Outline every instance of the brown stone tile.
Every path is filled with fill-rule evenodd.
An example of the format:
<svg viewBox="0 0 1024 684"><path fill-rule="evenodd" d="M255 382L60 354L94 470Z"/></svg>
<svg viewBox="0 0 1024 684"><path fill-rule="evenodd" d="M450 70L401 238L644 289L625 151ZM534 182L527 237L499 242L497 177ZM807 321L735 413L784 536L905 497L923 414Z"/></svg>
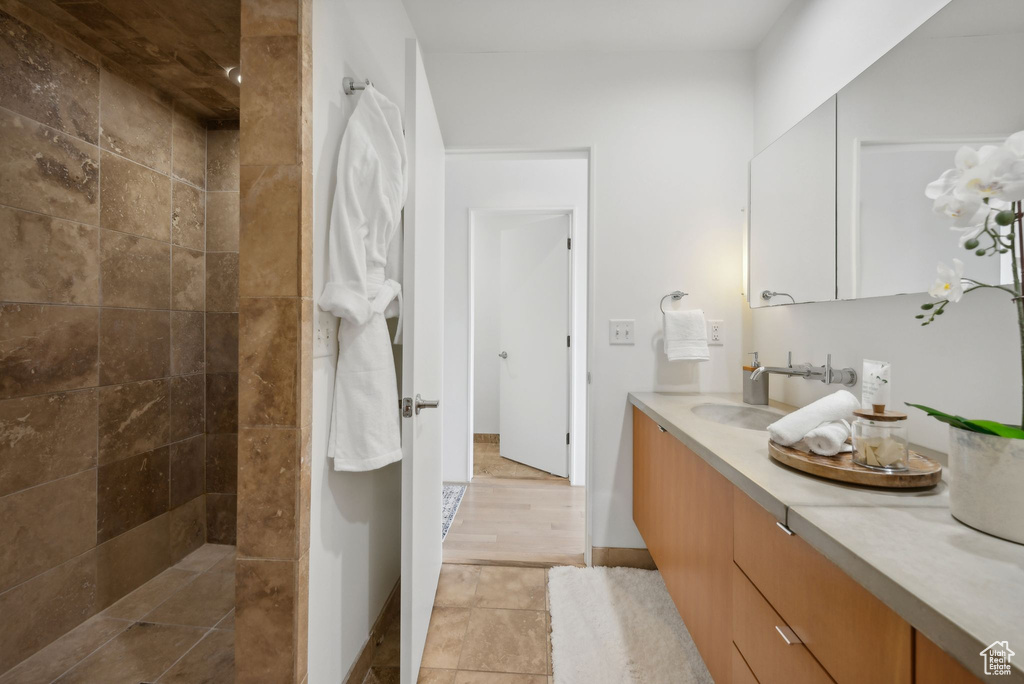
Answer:
<svg viewBox="0 0 1024 684"><path fill-rule="evenodd" d="M91 307L65 306L42 306L19 304L0 304L0 398L9 398L93 386L97 384L97 332L99 324L99 309Z"/></svg>
<svg viewBox="0 0 1024 684"><path fill-rule="evenodd" d="M239 286L238 253L207 253L206 258L206 311L211 312L237 312L239 307L238 286Z"/></svg>
<svg viewBox="0 0 1024 684"><path fill-rule="evenodd" d="M547 620L545 611L514 610L474 608L469 621L458 667L462 669L530 674L547 674Z"/></svg>
<svg viewBox="0 0 1024 684"><path fill-rule="evenodd" d="M97 459L96 441L97 407L96 390L90 389L74 392L49 394L19 399L0 401L0 476L0 497L17 491L94 467Z"/></svg>
<svg viewBox="0 0 1024 684"><path fill-rule="evenodd" d="M68 560L92 548L96 540L96 472L90 470L0 498L0 573L0 593Z"/></svg>
<svg viewBox="0 0 1024 684"><path fill-rule="evenodd" d="M154 681L204 636L203 628L156 624L140 622L134 624L57 680L62 684L92 684L100 682L104 684L135 684Z"/></svg>
<svg viewBox="0 0 1024 684"><path fill-rule="evenodd" d="M235 547L230 545L207 543L194 551L174 566L176 569L194 572L205 572L209 571L222 560L235 555Z"/></svg>
<svg viewBox="0 0 1024 684"><path fill-rule="evenodd" d="M298 399L300 314L301 300L288 298L258 299L243 299L239 320L239 419L241 424L254 426L258 425L299 426Z"/></svg>
<svg viewBox="0 0 1024 684"><path fill-rule="evenodd" d="M233 373L208 373L206 377L206 432L212 434L236 433L238 429L238 375Z"/></svg>
<svg viewBox="0 0 1024 684"><path fill-rule="evenodd" d="M399 684L400 680L400 667L391 667L371 666L362 684Z"/></svg>
<svg viewBox="0 0 1024 684"><path fill-rule="evenodd" d="M165 447L100 466L97 475L97 542L105 542L139 525L168 511L169 447Z"/></svg>
<svg viewBox="0 0 1024 684"><path fill-rule="evenodd" d="M190 501L169 511L170 539L170 562L176 563L201 546L206 542L206 523L205 494L200 494Z"/></svg>
<svg viewBox="0 0 1024 684"><path fill-rule="evenodd" d="M201 312L172 311L170 315L171 327L171 374L176 375L186 375L205 372L205 315Z"/></svg>
<svg viewBox="0 0 1024 684"><path fill-rule="evenodd" d="M459 671L454 674L453 684L548 684L548 677L544 675L535 675L466 671Z"/></svg>
<svg viewBox="0 0 1024 684"><path fill-rule="evenodd" d="M399 667L400 663L401 645L401 625L400 618L396 618L390 622L385 630L380 643L376 645L372 665L382 667Z"/></svg>
<svg viewBox="0 0 1024 684"><path fill-rule="evenodd" d="M236 540L237 496L233 494L207 493L206 498L207 526L207 541L211 543L226 544L235 544Z"/></svg>
<svg viewBox="0 0 1024 684"><path fill-rule="evenodd" d="M88 552L33 578L0 595L0 615L5 616L0 622L0 670L4 672L78 625L95 613L97 597L97 574L96 557L93 552Z"/></svg>
<svg viewBox="0 0 1024 684"><path fill-rule="evenodd" d="M0 204L42 213L91 225L97 225L99 221L99 155L96 147L8 111L0 111L0 159L5 160L0 166Z"/></svg>
<svg viewBox="0 0 1024 684"><path fill-rule="evenodd" d="M100 221L103 228L166 242L170 240L171 182L169 178L146 167L105 151L102 156L102 171L100 183Z"/></svg>
<svg viewBox="0 0 1024 684"><path fill-rule="evenodd" d="M245 37L241 38L241 67L243 72L250 75L240 92L241 132L239 143L239 158L242 166L257 165L299 164L301 120L298 104L300 92L300 64L299 35L286 36Z"/></svg>
<svg viewBox="0 0 1024 684"><path fill-rule="evenodd" d="M237 562L236 625L236 681L241 682L295 681L294 676L297 660L296 620L298 613L296 586L299 569L299 561L260 560L240 558Z"/></svg>
<svg viewBox="0 0 1024 684"><path fill-rule="evenodd" d="M118 618L126 620L138 620L183 588L186 584L194 579L199 574L174 568L169 568L124 597L105 610L101 615L111 618Z"/></svg>
<svg viewBox="0 0 1024 684"><path fill-rule="evenodd" d="M145 616L143 620L148 622L195 626L212 627L231 611L235 603L234 575L226 573L203 573Z"/></svg>
<svg viewBox="0 0 1024 684"><path fill-rule="evenodd" d="M470 616L471 609L461 608L435 607L432 612L421 665L428 668L456 669L459 664Z"/></svg>
<svg viewBox="0 0 1024 684"><path fill-rule="evenodd" d="M594 547L592 553L594 566L619 567L625 567L652 570L658 569L647 548L640 549L611 547Z"/></svg>
<svg viewBox="0 0 1024 684"><path fill-rule="evenodd" d="M454 684L457 671L450 670L421 668L417 680L417 684Z"/></svg>
<svg viewBox="0 0 1024 684"><path fill-rule="evenodd" d="M169 539L169 515L160 515L96 547L97 581L97 609L103 609L137 588L170 566Z"/></svg>
<svg viewBox="0 0 1024 684"><path fill-rule="evenodd" d="M207 434L206 439L206 481L205 488L206 492L223 493L236 493L238 472L237 457L238 443L237 434Z"/></svg>
<svg viewBox="0 0 1024 684"><path fill-rule="evenodd" d="M235 612L234 609L214 627L219 630L229 630L234 631L235 627ZM234 558L231 558L231 572L235 573L234 562Z"/></svg>
<svg viewBox="0 0 1024 684"><path fill-rule="evenodd" d="M205 435L198 435L189 439L170 445L170 508L176 508L194 499L204 493L205 473Z"/></svg>
<svg viewBox="0 0 1024 684"><path fill-rule="evenodd" d="M0 677L0 684L26 684L30 682L50 682L75 665L101 646L122 632L131 625L129 621L98 615L87 620Z"/></svg>
<svg viewBox="0 0 1024 684"><path fill-rule="evenodd" d="M293 0L248 0L242 4L241 20L242 24L241 35L252 36L264 36L297 35L299 30L298 3Z"/></svg>
<svg viewBox="0 0 1024 684"><path fill-rule="evenodd" d="M299 403L300 425L304 427L312 426L313 386L312 378L313 374L313 299L302 299L300 303L299 351L300 357L299 376L300 380L299 395ZM400 359L397 364L401 365Z"/></svg>
<svg viewBox="0 0 1024 684"><path fill-rule="evenodd" d="M206 347L207 369L209 373L227 372L238 373L238 313L213 313L206 314Z"/></svg>
<svg viewBox="0 0 1024 684"><path fill-rule="evenodd" d="M142 382L102 387L98 389L99 406L98 410L99 464L105 464L152 450L169 442L170 418L170 383L166 378Z"/></svg>
<svg viewBox="0 0 1024 684"><path fill-rule="evenodd" d="M99 305L99 232L96 228L4 207L0 207L0 268L0 301L95 305ZM4 17L0 13L0 25Z"/></svg>
<svg viewBox="0 0 1024 684"><path fill-rule="evenodd" d="M441 570L434 602L435 606L446 607L473 607L477 588L481 572L481 566L465 565L443 564Z"/></svg>
<svg viewBox="0 0 1024 684"><path fill-rule="evenodd" d="M171 238L173 244L195 250L204 250L206 241L205 192L183 182L173 181L172 188Z"/></svg>
<svg viewBox="0 0 1024 684"><path fill-rule="evenodd" d="M299 556L297 521L298 515L297 482L300 466L300 432L294 429L243 429L239 435L238 484L238 547L240 555L261 558L293 559Z"/></svg>
<svg viewBox="0 0 1024 684"><path fill-rule="evenodd" d="M300 455L298 493L298 541L300 554L308 554L310 543L311 486L312 444L312 427L306 427L300 431Z"/></svg>
<svg viewBox="0 0 1024 684"><path fill-rule="evenodd" d="M170 441L177 441L197 435L203 432L205 423L205 375L201 373L192 375L175 377L170 379L171 389L171 418Z"/></svg>
<svg viewBox="0 0 1024 684"><path fill-rule="evenodd" d="M309 557L308 553L299 558L298 571L296 579L297 595L297 608L296 625L297 629L296 646L297 655L294 680L302 682L307 675L308 659L308 637L309 615L308 610L309 588Z"/></svg>
<svg viewBox="0 0 1024 684"><path fill-rule="evenodd" d="M99 71L97 67L53 42L41 33L29 27L4 12L0 17L0 61L4 66L0 79L0 106L11 110L93 144L97 143L98 121Z"/></svg>
<svg viewBox="0 0 1024 684"><path fill-rule="evenodd" d="M160 684L228 684L234 681L234 631L213 630L209 633L164 675L160 679Z"/></svg>
<svg viewBox="0 0 1024 684"><path fill-rule="evenodd" d="M182 247L174 246L172 254L172 301L171 308L178 310L203 311L205 307L205 254L201 251L190 250Z"/></svg>
<svg viewBox="0 0 1024 684"><path fill-rule="evenodd" d="M206 130L197 120L179 110L174 110L172 118L172 165L174 177L185 181L200 188L205 188L206 164Z"/></svg>
<svg viewBox="0 0 1024 684"><path fill-rule="evenodd" d="M238 192L209 192L206 198L206 211L207 239L206 249L210 251L232 251L237 252L239 248L239 221L240 213Z"/></svg>
<svg viewBox="0 0 1024 684"><path fill-rule="evenodd" d="M170 373L170 315L168 311L113 309L103 308L100 319L100 384L112 384L164 377Z"/></svg>
<svg viewBox="0 0 1024 684"><path fill-rule="evenodd" d="M301 183L301 166L243 166L241 170L240 217L240 253L239 272L240 292L241 296L296 296L300 295L299 274L299 250Z"/></svg>
<svg viewBox="0 0 1024 684"><path fill-rule="evenodd" d="M208 192L221 191L239 191L239 130L236 128L231 130L209 130L207 134L207 188Z"/></svg>
<svg viewBox="0 0 1024 684"><path fill-rule="evenodd" d="M104 306L111 307L159 309L168 309L170 305L170 279L171 273L170 246L166 243L108 230L103 230L101 236L101 251L102 299Z"/></svg>
<svg viewBox="0 0 1024 684"><path fill-rule="evenodd" d="M103 69L100 76L100 144L104 149L112 151L165 174L171 173L171 141L172 123L170 110L108 71Z"/></svg>
<svg viewBox="0 0 1024 684"><path fill-rule="evenodd" d="M216 563L208 572L221 572L233 575L235 574L236 566L236 553L230 553L221 560ZM219 623L217 627L221 627Z"/></svg>
<svg viewBox="0 0 1024 684"><path fill-rule="evenodd" d="M537 610L546 610L546 596L547 574L544 568L488 566L482 568L476 590L476 606L483 608L499 608Z"/></svg>

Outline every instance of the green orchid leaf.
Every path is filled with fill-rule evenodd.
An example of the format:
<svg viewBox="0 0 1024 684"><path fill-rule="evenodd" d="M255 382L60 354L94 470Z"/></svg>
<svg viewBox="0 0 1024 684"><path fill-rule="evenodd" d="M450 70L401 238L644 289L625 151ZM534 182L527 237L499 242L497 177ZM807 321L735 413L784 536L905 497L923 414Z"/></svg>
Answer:
<svg viewBox="0 0 1024 684"><path fill-rule="evenodd" d="M1008 426L994 421L984 420L966 420L965 423L972 426L977 426L991 431L995 434L1002 437L1012 439L1024 439L1024 430L1014 426Z"/></svg>
<svg viewBox="0 0 1024 684"><path fill-rule="evenodd" d="M950 415L929 407L922 405L905 402L906 405L923 411L933 418L963 430L985 434L995 435L999 434L991 429L980 424L976 420L973 424L968 420L958 416Z"/></svg>

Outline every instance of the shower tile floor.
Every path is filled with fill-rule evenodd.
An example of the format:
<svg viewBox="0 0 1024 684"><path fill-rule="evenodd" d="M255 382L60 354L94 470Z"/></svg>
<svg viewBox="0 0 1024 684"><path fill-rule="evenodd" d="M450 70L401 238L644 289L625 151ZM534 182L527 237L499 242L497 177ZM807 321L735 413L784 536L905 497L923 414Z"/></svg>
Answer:
<svg viewBox="0 0 1024 684"><path fill-rule="evenodd" d="M234 681L234 610L235 546L206 544L173 566L63 636L0 677L0 684L23 684L45 682L101 684L137 684L141 682L167 684L229 683Z"/></svg>

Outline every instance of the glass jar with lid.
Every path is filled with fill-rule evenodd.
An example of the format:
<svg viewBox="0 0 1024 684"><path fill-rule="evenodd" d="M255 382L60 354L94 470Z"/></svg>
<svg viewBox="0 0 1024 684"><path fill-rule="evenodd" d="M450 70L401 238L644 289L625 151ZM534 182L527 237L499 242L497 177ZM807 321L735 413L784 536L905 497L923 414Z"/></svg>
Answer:
<svg viewBox="0 0 1024 684"><path fill-rule="evenodd" d="M907 414L885 410L885 405L873 405L871 410L861 409L853 412L857 419L852 425L853 461L861 466L889 472L899 472L908 470L908 445Z"/></svg>

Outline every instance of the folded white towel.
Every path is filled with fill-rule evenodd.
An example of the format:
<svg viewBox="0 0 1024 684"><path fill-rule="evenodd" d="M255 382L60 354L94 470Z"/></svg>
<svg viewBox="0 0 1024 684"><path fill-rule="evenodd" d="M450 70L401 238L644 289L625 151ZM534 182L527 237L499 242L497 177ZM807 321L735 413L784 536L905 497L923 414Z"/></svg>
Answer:
<svg viewBox="0 0 1024 684"><path fill-rule="evenodd" d="M792 445L796 449L824 456L834 456L842 452L852 451L852 446L846 443L851 434L851 428L850 423L844 420L837 420L824 423L813 429L804 436L805 437Z"/></svg>
<svg viewBox="0 0 1024 684"><path fill-rule="evenodd" d="M768 427L770 438L777 443L786 446L790 446L801 440L813 430L826 423L842 420L853 421L853 411L860 408L860 401L847 390L840 390L783 417Z"/></svg>
<svg viewBox="0 0 1024 684"><path fill-rule="evenodd" d="M710 357L707 341L707 331L704 315L701 310L689 310L687 311L669 311L664 314L664 341L667 358L671 361L684 360L707 361Z"/></svg>

